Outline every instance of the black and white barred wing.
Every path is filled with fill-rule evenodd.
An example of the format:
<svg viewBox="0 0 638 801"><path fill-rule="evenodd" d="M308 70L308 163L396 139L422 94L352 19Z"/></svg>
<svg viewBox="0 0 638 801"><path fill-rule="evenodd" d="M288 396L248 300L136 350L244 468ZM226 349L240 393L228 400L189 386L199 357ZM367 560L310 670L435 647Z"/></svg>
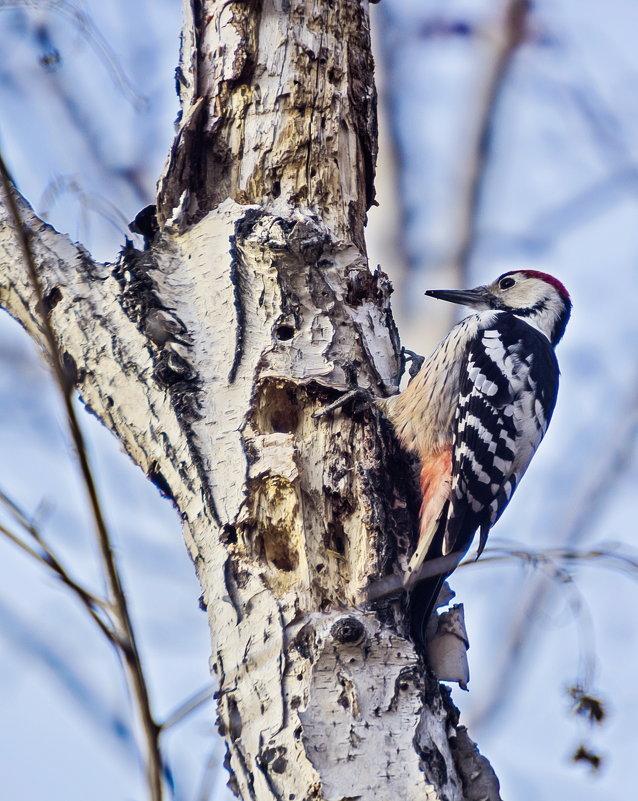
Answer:
<svg viewBox="0 0 638 801"><path fill-rule="evenodd" d="M554 407L558 386L558 368L552 347L544 335L524 322L509 315L499 315L492 327L479 332L468 351L467 362L461 378L459 401L456 413L452 454L452 485L443 548L444 553L468 550L477 528L481 529L480 554L485 544L490 527L498 520L526 469L546 430Z"/></svg>

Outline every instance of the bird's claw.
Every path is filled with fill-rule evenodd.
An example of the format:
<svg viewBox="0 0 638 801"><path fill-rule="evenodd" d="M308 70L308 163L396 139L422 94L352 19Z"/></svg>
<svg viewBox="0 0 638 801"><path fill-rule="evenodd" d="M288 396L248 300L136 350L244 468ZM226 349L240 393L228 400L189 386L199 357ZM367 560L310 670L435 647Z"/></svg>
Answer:
<svg viewBox="0 0 638 801"><path fill-rule="evenodd" d="M404 347L403 346L402 350L402 354L404 362L408 361L410 362L409 375L411 379L415 377L420 370L426 358Z"/></svg>

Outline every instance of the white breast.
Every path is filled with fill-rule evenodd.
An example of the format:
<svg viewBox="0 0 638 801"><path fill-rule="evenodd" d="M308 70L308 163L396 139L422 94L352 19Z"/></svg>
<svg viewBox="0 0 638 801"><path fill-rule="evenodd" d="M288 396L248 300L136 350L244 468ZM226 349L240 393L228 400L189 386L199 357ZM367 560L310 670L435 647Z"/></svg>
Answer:
<svg viewBox="0 0 638 801"><path fill-rule="evenodd" d="M478 331L493 325L498 312L489 310L468 316L455 326L424 363L420 371L403 392L390 398L379 401L379 405L391 421L404 448L419 455L422 459L452 442L454 417L458 401L460 386L460 373L469 341L476 336Z"/></svg>

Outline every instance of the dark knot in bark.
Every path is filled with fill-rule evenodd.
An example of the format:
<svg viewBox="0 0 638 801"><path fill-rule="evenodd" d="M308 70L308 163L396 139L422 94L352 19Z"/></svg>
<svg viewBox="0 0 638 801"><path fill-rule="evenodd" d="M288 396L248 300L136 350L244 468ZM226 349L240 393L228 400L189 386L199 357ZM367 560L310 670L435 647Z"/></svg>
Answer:
<svg viewBox="0 0 638 801"><path fill-rule="evenodd" d="M357 645L362 641L365 635L365 627L359 620L353 617L344 617L335 622L331 628L331 635L336 641L344 644Z"/></svg>

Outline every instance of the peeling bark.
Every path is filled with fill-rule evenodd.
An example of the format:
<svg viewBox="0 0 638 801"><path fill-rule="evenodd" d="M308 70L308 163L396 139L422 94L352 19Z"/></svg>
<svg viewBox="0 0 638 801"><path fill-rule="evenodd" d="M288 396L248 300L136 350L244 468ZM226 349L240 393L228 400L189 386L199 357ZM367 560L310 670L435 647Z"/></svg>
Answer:
<svg viewBox="0 0 638 801"><path fill-rule="evenodd" d="M350 240L364 253L363 226L366 212L374 198L374 172L377 149L376 126L376 100L366 4L355 0L312 2L308 0L256 0L218 3L188 0L184 4L186 16L178 77L182 111L178 131L159 189L158 216L162 225L177 212L182 225L188 226L229 197L244 205L267 202L274 208L313 208L339 239Z"/></svg>
<svg viewBox="0 0 638 801"><path fill-rule="evenodd" d="M371 580L404 570L413 545L419 501L410 466L378 411L347 409L315 419L311 414L355 385L381 397L397 391L400 369L399 342L389 306L390 285L385 274L368 270L363 235L366 211L372 201L376 149L375 102L366 4L353 1L210 2L187 0L178 80L183 112L158 193L157 227L147 209L138 219L149 239L145 252L126 245L115 264L95 264L84 250L42 223L23 200L22 208L48 299L47 308L83 402L119 438L127 452L180 511L185 539L200 578L212 636L211 668L218 681L218 726L227 743L231 786L245 799L471 799L465 765L491 778L485 799L498 799L498 784L488 765L467 757L453 708L408 639L402 594L369 605L364 599ZM0 210L0 303L41 343L39 312L21 264L13 231Z"/></svg>

